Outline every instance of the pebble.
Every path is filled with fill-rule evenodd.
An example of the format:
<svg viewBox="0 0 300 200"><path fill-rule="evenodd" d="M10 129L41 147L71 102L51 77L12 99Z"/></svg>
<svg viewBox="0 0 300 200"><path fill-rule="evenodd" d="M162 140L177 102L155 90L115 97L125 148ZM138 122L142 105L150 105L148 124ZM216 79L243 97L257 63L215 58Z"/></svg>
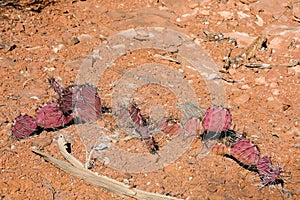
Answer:
<svg viewBox="0 0 300 200"><path fill-rule="evenodd" d="M238 97L234 99L234 102L239 105L243 104L249 101L250 97L251 96L247 93L246 93L244 94L243 94Z"/></svg>
<svg viewBox="0 0 300 200"><path fill-rule="evenodd" d="M267 100L268 101L274 101L275 100L274 97L270 96L272 97L268 97Z"/></svg>
<svg viewBox="0 0 300 200"><path fill-rule="evenodd" d="M250 18L250 15L243 13L245 12L240 11L238 12L237 13L239 18L242 19L246 18Z"/></svg>
<svg viewBox="0 0 300 200"><path fill-rule="evenodd" d="M199 6L199 3L197 2L190 2L188 5L189 8L193 9Z"/></svg>
<svg viewBox="0 0 300 200"><path fill-rule="evenodd" d="M273 95L278 96L280 94L278 89L273 89L272 92Z"/></svg>
<svg viewBox="0 0 300 200"><path fill-rule="evenodd" d="M266 83L265 77L258 77L260 78L255 78L255 81L256 85L265 85Z"/></svg>
<svg viewBox="0 0 300 200"><path fill-rule="evenodd" d="M243 85L242 84L241 89L244 90L250 89L250 86L247 84Z"/></svg>
<svg viewBox="0 0 300 200"><path fill-rule="evenodd" d="M100 151L108 148L108 146L109 145L103 143L99 144L99 145L94 147L93 149L97 151Z"/></svg>
<svg viewBox="0 0 300 200"><path fill-rule="evenodd" d="M271 88L274 88L278 87L278 83L276 82L272 82L270 85Z"/></svg>
<svg viewBox="0 0 300 200"><path fill-rule="evenodd" d="M203 15L208 16L210 15L210 11L208 10L199 10L199 14Z"/></svg>
<svg viewBox="0 0 300 200"><path fill-rule="evenodd" d="M77 37L73 36L73 38L72 36L68 42L70 45L75 45L79 43L80 43L80 41Z"/></svg>
<svg viewBox="0 0 300 200"><path fill-rule="evenodd" d="M128 185L129 185L129 180L128 179L124 179L123 182Z"/></svg>
<svg viewBox="0 0 300 200"><path fill-rule="evenodd" d="M263 19L258 15L256 15L257 21L254 22L257 24L257 25L262 27L264 23Z"/></svg>
<svg viewBox="0 0 300 200"><path fill-rule="evenodd" d="M92 35L88 34L82 34L78 36L79 41L85 43L83 42L87 42L91 41L94 37Z"/></svg>
<svg viewBox="0 0 300 200"><path fill-rule="evenodd" d="M233 12L227 11L219 11L218 14L224 18L226 20L228 20L233 19L233 15L234 17Z"/></svg>
<svg viewBox="0 0 300 200"><path fill-rule="evenodd" d="M53 48L54 53L58 53L64 46L63 44L59 44L59 45Z"/></svg>

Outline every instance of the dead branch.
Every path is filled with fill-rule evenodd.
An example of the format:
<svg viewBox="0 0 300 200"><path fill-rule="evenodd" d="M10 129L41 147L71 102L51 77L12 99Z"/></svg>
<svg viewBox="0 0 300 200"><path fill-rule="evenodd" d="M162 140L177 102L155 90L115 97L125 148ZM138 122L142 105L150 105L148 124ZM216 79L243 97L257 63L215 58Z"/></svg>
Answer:
<svg viewBox="0 0 300 200"><path fill-rule="evenodd" d="M155 193L148 192L134 188L130 188L130 186L105 176L99 175L85 168L83 164L70 154L67 152L65 144L66 144L63 136L60 136L58 140L59 149L62 154L70 163L60 160L42 152L33 147L31 149L34 153L42 157L47 161L59 168L74 176L76 176L90 183L102 188L106 190L114 193L122 197L130 197L138 199L149 200L155 199L158 200L178 200L177 198L163 195Z"/></svg>

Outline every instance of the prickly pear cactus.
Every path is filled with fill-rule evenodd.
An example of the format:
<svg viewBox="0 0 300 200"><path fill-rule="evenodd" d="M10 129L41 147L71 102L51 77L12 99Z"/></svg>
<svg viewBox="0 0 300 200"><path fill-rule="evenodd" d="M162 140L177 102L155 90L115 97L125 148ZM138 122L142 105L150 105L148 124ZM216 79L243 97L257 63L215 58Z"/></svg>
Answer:
<svg viewBox="0 0 300 200"><path fill-rule="evenodd" d="M49 103L37 110L36 115L36 119L38 126L48 129L49 128L57 128L62 127L69 123L73 118L73 116L71 115L65 115L60 109L59 105L56 103Z"/></svg>
<svg viewBox="0 0 300 200"><path fill-rule="evenodd" d="M262 182L264 185L268 185L274 183L278 178L279 180L279 176L282 171L281 167L279 165L276 167L273 166L269 157L266 156L260 159L259 159L256 166L259 174L262 180Z"/></svg>
<svg viewBox="0 0 300 200"><path fill-rule="evenodd" d="M91 122L96 120L100 118L102 114L101 111L101 102L100 98L97 94L97 88L87 84L83 85L79 85L72 86L68 88L63 91L59 102L60 103L60 107L64 113L73 113L75 117L84 122Z"/></svg>
<svg viewBox="0 0 300 200"><path fill-rule="evenodd" d="M251 166L255 166L257 163L260 157L260 153L257 147L254 145L248 140L247 139L240 136L231 146L229 152L229 154L245 165Z"/></svg>
<svg viewBox="0 0 300 200"><path fill-rule="evenodd" d="M202 123L204 130L212 132L218 132L225 131L230 127L232 120L231 114L230 114L229 110L224 108L220 106L214 106L206 110Z"/></svg>
<svg viewBox="0 0 300 200"><path fill-rule="evenodd" d="M13 123L12 129L12 133L16 138L20 139L28 137L34 133L37 129L38 127L35 119L32 117L28 115L22 115L18 117L17 117L14 124Z"/></svg>

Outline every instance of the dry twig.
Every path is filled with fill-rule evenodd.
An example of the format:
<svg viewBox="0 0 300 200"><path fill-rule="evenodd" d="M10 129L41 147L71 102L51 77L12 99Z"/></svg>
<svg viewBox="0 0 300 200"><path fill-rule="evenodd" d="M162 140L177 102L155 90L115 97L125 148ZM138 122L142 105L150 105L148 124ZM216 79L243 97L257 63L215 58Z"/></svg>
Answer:
<svg viewBox="0 0 300 200"><path fill-rule="evenodd" d="M83 164L70 154L66 150L65 141L63 136L61 135L58 140L59 149L62 154L70 163L57 159L51 156L40 151L33 147L31 150L38 155L42 157L47 161L52 163L57 167L61 169L90 183L121 196L122 197L130 197L138 199L149 200L155 199L158 200L177 200L177 198L163 195L155 193L148 192L134 188L130 188L130 186L105 176L99 175L85 168Z"/></svg>

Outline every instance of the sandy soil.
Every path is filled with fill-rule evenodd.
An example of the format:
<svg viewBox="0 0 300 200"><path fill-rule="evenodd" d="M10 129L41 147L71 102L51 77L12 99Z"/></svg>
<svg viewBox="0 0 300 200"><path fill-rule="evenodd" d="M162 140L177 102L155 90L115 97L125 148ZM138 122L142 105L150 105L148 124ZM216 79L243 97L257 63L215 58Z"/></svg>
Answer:
<svg viewBox="0 0 300 200"><path fill-rule="evenodd" d="M232 128L241 133L246 133L248 139L258 146L262 155L270 156L273 164L279 163L283 169L282 178L284 182L283 189L280 185L260 187L261 181L257 174L244 168L231 159L211 153L203 158L197 156L202 146L201 141L195 137L191 144L191 148L163 168L157 170L129 172L108 167L102 159L96 159L92 170L143 190L190 200L195 199L300 199L300 133L299 129L300 109L299 87L300 83L300 3L295 0L286 1L274 0L272 5L266 0L221 0L215 1L179 0L175 2L170 0L125 1L77 0L72 1L46 0L35 1L31 0L2 0L0 4L0 64L1 68L0 123L0 154L1 162L0 199L122 199L116 195L88 183L57 168L31 152L31 146L36 146L41 150L61 159L56 142L58 134L65 134L72 147L72 154L84 163L87 144L78 133L79 129L74 125L56 131L44 131L27 139L17 140L11 135L11 127L16 117L25 113L34 116L36 109L48 102L55 101L57 94L50 88L47 79L53 77L66 86L78 82L83 65L89 65L85 58L92 55L108 57L114 54L101 54L103 46L112 44L111 38L123 30L151 27L164 27L186 35L203 48L217 65L216 69L223 85L225 96L224 106L230 109L234 122ZM131 83L125 77L131 71L146 63L156 63L167 65L173 72L165 79L174 82L176 72L180 72L194 93L198 104L204 109L213 104L209 88L203 77L188 68L191 63L182 60L177 51L180 45L173 50L172 45L164 50L158 50L153 47L139 48L119 55L101 77L90 72L84 75L85 79L94 78L104 105L110 107L114 102L112 98L123 98L112 95L119 80L125 80L125 86ZM161 105L171 118L179 118L180 112L175 107L180 98L170 89L158 84L147 84L135 91L132 95L138 102L143 114L150 114L149 106ZM144 143L138 138L129 138L122 134L112 142L119 148L132 153L148 153ZM172 140L172 135L157 135L158 145L162 147ZM112 129L116 119L106 115L104 122L99 120L98 124L105 124ZM156 40L168 44L168 37ZM186 99L190 97L188 91L181 91ZM96 62L93 68L102 67ZM115 51L121 51L122 46L118 46ZM136 40L143 42L143 37ZM194 51L185 53L193 55ZM175 146L174 152L178 153Z"/></svg>

